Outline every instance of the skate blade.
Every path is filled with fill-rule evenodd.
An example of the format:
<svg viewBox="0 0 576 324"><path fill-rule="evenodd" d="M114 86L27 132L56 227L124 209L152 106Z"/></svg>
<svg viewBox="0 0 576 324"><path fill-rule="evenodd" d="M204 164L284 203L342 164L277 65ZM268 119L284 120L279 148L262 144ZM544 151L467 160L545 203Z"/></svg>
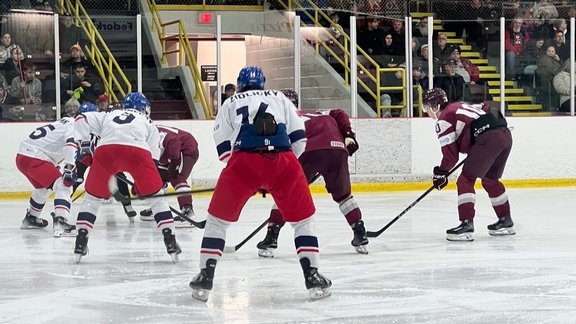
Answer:
<svg viewBox="0 0 576 324"><path fill-rule="evenodd" d="M367 249L366 245L362 245L360 246L355 246L354 248L357 253L362 254L367 254L369 253Z"/></svg>
<svg viewBox="0 0 576 324"><path fill-rule="evenodd" d="M205 289L192 289L192 297L200 301L207 302L209 295L210 291Z"/></svg>
<svg viewBox="0 0 576 324"><path fill-rule="evenodd" d="M75 259L75 263L78 264L80 263L83 256L82 254L76 254L74 255Z"/></svg>
<svg viewBox="0 0 576 324"><path fill-rule="evenodd" d="M171 256L172 260L173 263L177 263L179 260L179 253L170 253L169 255Z"/></svg>
<svg viewBox="0 0 576 324"><path fill-rule="evenodd" d="M449 241L474 241L474 238L472 233L464 233L462 234L447 234L446 239Z"/></svg>
<svg viewBox="0 0 576 324"><path fill-rule="evenodd" d="M73 237L77 236L77 231L75 230L71 232L59 231L54 231L54 237Z"/></svg>
<svg viewBox="0 0 576 324"><path fill-rule="evenodd" d="M509 228L502 228L498 230L489 230L489 235L496 236L500 236L515 235L516 233L512 227Z"/></svg>
<svg viewBox="0 0 576 324"><path fill-rule="evenodd" d="M26 225L22 224L20 227L21 230L38 229L44 229L45 227L46 226L42 227L31 225Z"/></svg>
<svg viewBox="0 0 576 324"><path fill-rule="evenodd" d="M308 289L310 298L313 300L317 300L325 298L331 296L331 292L329 288L314 287L316 288L312 288Z"/></svg>
<svg viewBox="0 0 576 324"><path fill-rule="evenodd" d="M178 228L195 228L195 226L188 222L175 222L175 227Z"/></svg>
<svg viewBox="0 0 576 324"><path fill-rule="evenodd" d="M145 222L151 221L155 221L154 217L152 216L140 216L140 220L143 221L147 221Z"/></svg>
<svg viewBox="0 0 576 324"><path fill-rule="evenodd" d="M260 249L258 250L258 254L260 257L269 258L274 258L274 249Z"/></svg>

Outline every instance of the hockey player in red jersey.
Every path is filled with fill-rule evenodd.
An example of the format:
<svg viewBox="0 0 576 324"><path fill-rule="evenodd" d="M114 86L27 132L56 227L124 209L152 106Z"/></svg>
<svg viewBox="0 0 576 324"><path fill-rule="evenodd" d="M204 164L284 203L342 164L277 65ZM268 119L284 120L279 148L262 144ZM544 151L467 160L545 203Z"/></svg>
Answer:
<svg viewBox="0 0 576 324"><path fill-rule="evenodd" d="M434 168L433 185L439 190L445 187L448 183L447 173L457 164L459 157L459 153L467 154L462 171L457 180L458 202L458 211L461 225L447 230L447 240L454 241L473 241L475 206L476 197L474 187L477 178L481 179L482 185L488 194L494 210L498 218L497 222L488 226L489 235L514 235L513 222L511 218L509 202L504 185L499 180L503 174L512 146L512 138L505 119L499 111L495 110L486 104L471 104L464 102L449 102L443 89L436 88L426 91L423 100L424 109L432 118L437 119L436 130L440 143L443 157L440 165Z"/></svg>
<svg viewBox="0 0 576 324"><path fill-rule="evenodd" d="M226 233L230 224L237 221L242 209L250 197L261 187L271 193L285 220L293 225L296 250L304 275L306 285L312 299L329 297L331 281L318 272L319 262L319 251L318 240L314 232L312 219L315 209L306 178L296 158L304 151L306 140L304 129L304 122L297 114L297 110L281 91L264 90L265 77L260 67L246 67L241 70L237 79L237 93L225 101L216 118L213 135L220 160L227 163L218 180L208 210L205 229L200 252L200 273L195 276L190 283L193 297L205 302L212 287L216 265L224 250Z"/></svg>
<svg viewBox="0 0 576 324"><path fill-rule="evenodd" d="M191 188L188 182L191 172L199 157L198 144L193 135L183 130L177 128L165 126L157 126L160 132L161 142L161 154L159 162L158 169L163 181L170 183L176 192L189 192ZM182 214L188 218L194 218L194 213L192 203L192 195L188 193L177 197ZM179 216L174 217L177 228L182 227L192 227L192 224ZM153 221L152 209L146 209L140 212L141 219L145 221Z"/></svg>
<svg viewBox="0 0 576 324"><path fill-rule="evenodd" d="M305 113L301 115L305 122L307 142L305 152L299 157L299 161L305 173L308 183L312 182L317 174L322 175L326 184L326 189L331 194L333 199L339 206L340 210L353 230L354 236L351 242L357 253L368 254L366 246L368 242L360 208L351 193L351 187L348 163L348 157L353 155L359 149L355 134L352 130L348 115L342 109L334 109L323 113ZM275 206L271 209L266 238L257 244L259 257L273 257L280 230L285 223L278 208ZM286 96L298 107L298 96L294 90L283 90Z"/></svg>

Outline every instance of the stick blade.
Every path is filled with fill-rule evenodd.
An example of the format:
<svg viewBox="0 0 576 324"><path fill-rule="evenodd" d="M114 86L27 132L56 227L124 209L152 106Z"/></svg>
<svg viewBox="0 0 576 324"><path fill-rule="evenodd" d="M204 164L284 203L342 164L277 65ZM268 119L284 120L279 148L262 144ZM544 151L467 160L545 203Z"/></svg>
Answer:
<svg viewBox="0 0 576 324"><path fill-rule="evenodd" d="M378 237L380 233L379 232L375 232L367 231L367 237L371 238Z"/></svg>
<svg viewBox="0 0 576 324"><path fill-rule="evenodd" d="M225 246L223 252L227 254L231 254L236 252L236 248L233 246Z"/></svg>

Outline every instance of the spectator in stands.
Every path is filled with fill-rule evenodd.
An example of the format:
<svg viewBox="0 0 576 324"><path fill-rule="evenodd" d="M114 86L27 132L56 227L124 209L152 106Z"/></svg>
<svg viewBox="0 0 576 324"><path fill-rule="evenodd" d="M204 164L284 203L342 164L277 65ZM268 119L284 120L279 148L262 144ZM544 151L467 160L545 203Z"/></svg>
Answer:
<svg viewBox="0 0 576 324"><path fill-rule="evenodd" d="M11 49L10 58L7 59L1 67L4 74L5 79L11 84L12 80L16 77L22 75L22 67L24 56L21 49L19 47L15 47Z"/></svg>
<svg viewBox="0 0 576 324"><path fill-rule="evenodd" d="M99 96L96 102L96 105L98 109L98 111L106 111L109 109L110 105L110 103L108 95L104 93Z"/></svg>
<svg viewBox="0 0 576 324"><path fill-rule="evenodd" d="M418 39L421 44L424 44L428 42L428 20L426 17L422 17L414 27L413 30L412 35Z"/></svg>
<svg viewBox="0 0 576 324"><path fill-rule="evenodd" d="M86 42L83 36L83 32L81 27L76 26L74 22L74 18L69 13L65 13L62 17L60 21L59 40L59 49L61 53L65 53L68 51L76 44L80 45L80 50Z"/></svg>
<svg viewBox="0 0 576 324"><path fill-rule="evenodd" d="M396 51L397 55L405 55L406 52L405 47L406 41L404 27L404 22L405 21L396 19L392 21L392 29L389 31L393 38L394 43L396 47Z"/></svg>
<svg viewBox="0 0 576 324"><path fill-rule="evenodd" d="M434 77L434 86L442 89L446 92L449 102L460 101L464 100L466 96L467 87L465 82L461 75L457 74L456 71L457 62L453 59L449 59L444 62L442 66L442 70L440 74Z"/></svg>
<svg viewBox="0 0 576 324"><path fill-rule="evenodd" d="M524 71L523 71L525 75L533 75L537 67L538 62L540 58L546 55L546 50L544 38L540 35L530 40L527 45L523 59L521 63L524 67Z"/></svg>
<svg viewBox="0 0 576 324"><path fill-rule="evenodd" d="M548 0L540 0L540 1L534 4L530 10L530 12L531 16L536 18L540 17L545 20L552 20L558 17L558 13L557 9L554 4L548 2Z"/></svg>
<svg viewBox="0 0 576 324"><path fill-rule="evenodd" d="M384 35L383 43L382 56L375 57L375 58L381 67L396 67L400 64L405 62L405 56L399 52L397 44L394 43L394 37L390 31Z"/></svg>
<svg viewBox="0 0 576 324"><path fill-rule="evenodd" d="M563 32L559 30L555 32L555 35L552 44L551 44L555 49L556 54L558 55L561 61L564 61L570 57L570 49L568 43L567 45L565 37L564 32Z"/></svg>
<svg viewBox="0 0 576 324"><path fill-rule="evenodd" d="M471 45L473 50L478 51L483 51L485 47L484 39L485 21L491 18L491 14L490 9L482 4L481 0L469 0L469 2L464 3L459 11L462 13L463 25L467 35L466 41Z"/></svg>
<svg viewBox="0 0 576 324"><path fill-rule="evenodd" d="M3 33L0 42L0 66L5 63L6 60L11 56L11 52L13 48L18 48L21 52L21 48L16 44L12 42L12 38L10 34L8 33Z"/></svg>
<svg viewBox="0 0 576 324"><path fill-rule="evenodd" d="M559 31L563 33L566 42L569 41L570 37L568 28L568 24L566 20L567 19L561 18L554 20L551 31L550 32L550 36L551 38L555 37L557 32Z"/></svg>
<svg viewBox="0 0 576 324"><path fill-rule="evenodd" d="M32 105L39 106L42 102L41 98L42 96L42 85L40 80L35 77L36 67L33 62L25 62L23 68L23 79L18 76L13 78L10 89L10 95L14 100L14 102L18 102L23 105Z"/></svg>
<svg viewBox="0 0 576 324"><path fill-rule="evenodd" d="M416 37L412 37L411 46L411 53L413 60L417 60L416 59L419 55L421 44L418 38Z"/></svg>
<svg viewBox="0 0 576 324"><path fill-rule="evenodd" d="M465 58L461 58L461 53L460 46L456 45L451 48L450 54L450 58L456 62L456 73L462 76L464 80L467 84L477 84L480 80L480 72L477 66L472 63L469 59Z"/></svg>
<svg viewBox="0 0 576 324"><path fill-rule="evenodd" d="M383 55L383 48L384 38L385 34L383 30L379 28L379 20L375 18L369 18L365 29L361 30L358 36L358 44L367 54L371 55Z"/></svg>
<svg viewBox="0 0 576 324"><path fill-rule="evenodd" d="M77 43L69 48L70 57L61 64L61 70L60 74L61 80L61 87L65 90L73 90L72 85L72 77L74 74L74 68L77 64L81 64L85 66L88 70L92 70L93 68L92 64L87 60L83 53L81 46Z"/></svg>
<svg viewBox="0 0 576 324"><path fill-rule="evenodd" d="M5 118L4 107L3 109L2 105L5 101L8 94L8 85L2 74L0 74L0 121L3 121Z"/></svg>
<svg viewBox="0 0 576 324"><path fill-rule="evenodd" d="M230 84L226 84L224 91L221 95L221 104L223 104L226 100L227 99L235 94L236 88L234 84L228 83Z"/></svg>
<svg viewBox="0 0 576 324"><path fill-rule="evenodd" d="M428 44L423 44L420 48L419 54L415 60L415 62L419 62L422 67L423 71L426 75L430 75L429 70L429 48ZM440 65L437 59L433 59L433 68L434 74L435 74L439 73L440 67Z"/></svg>
<svg viewBox="0 0 576 324"><path fill-rule="evenodd" d="M520 18L515 18L512 22L512 26L505 31L505 54L506 74L506 78L510 80L515 80L517 72L519 60L524 52L527 43L530 39L529 34L522 29L523 20Z"/></svg>
<svg viewBox="0 0 576 324"><path fill-rule="evenodd" d="M564 68L554 76L553 81L553 85L555 90L558 94L560 96L559 101L559 111L564 112L570 112L570 60L566 60L564 64Z"/></svg>
<svg viewBox="0 0 576 324"><path fill-rule="evenodd" d="M433 47L433 57L440 62L444 61L450 57L450 47L447 42L448 42L448 38L446 34L444 33L439 33L438 36L436 43Z"/></svg>
<svg viewBox="0 0 576 324"><path fill-rule="evenodd" d="M558 104L557 100L558 96L552 84L552 81L555 75L559 73L564 67L563 63L558 55L556 54L554 46L548 46L545 55L539 59L537 68L535 72L537 77L538 87L540 90L540 100L544 107L544 110L548 108L554 110Z"/></svg>
<svg viewBox="0 0 576 324"><path fill-rule="evenodd" d="M531 21L534 23L532 25L529 29L529 34L531 39L534 38L543 37L545 41L545 42L549 42L553 37L553 26L544 19L540 18L537 18Z"/></svg>
<svg viewBox="0 0 576 324"><path fill-rule="evenodd" d="M82 63L77 63L74 67L74 75L72 78L72 90L67 90L67 93L71 96L75 98L80 102L88 101L93 103L97 101L98 97L103 93L103 89L97 76L87 72L87 67Z"/></svg>

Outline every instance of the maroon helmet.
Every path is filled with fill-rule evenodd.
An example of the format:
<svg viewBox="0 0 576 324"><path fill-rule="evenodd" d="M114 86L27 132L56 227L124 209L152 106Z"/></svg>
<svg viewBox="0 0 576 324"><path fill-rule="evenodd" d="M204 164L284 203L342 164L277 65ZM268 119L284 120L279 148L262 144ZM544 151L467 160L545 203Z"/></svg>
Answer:
<svg viewBox="0 0 576 324"><path fill-rule="evenodd" d="M281 91L297 108L299 108L298 95L296 91L292 89L283 89L279 91Z"/></svg>
<svg viewBox="0 0 576 324"><path fill-rule="evenodd" d="M426 91L423 96L423 108L429 115L431 111L432 112L436 112L440 110L444 105L448 103L447 93L441 88L434 88Z"/></svg>

